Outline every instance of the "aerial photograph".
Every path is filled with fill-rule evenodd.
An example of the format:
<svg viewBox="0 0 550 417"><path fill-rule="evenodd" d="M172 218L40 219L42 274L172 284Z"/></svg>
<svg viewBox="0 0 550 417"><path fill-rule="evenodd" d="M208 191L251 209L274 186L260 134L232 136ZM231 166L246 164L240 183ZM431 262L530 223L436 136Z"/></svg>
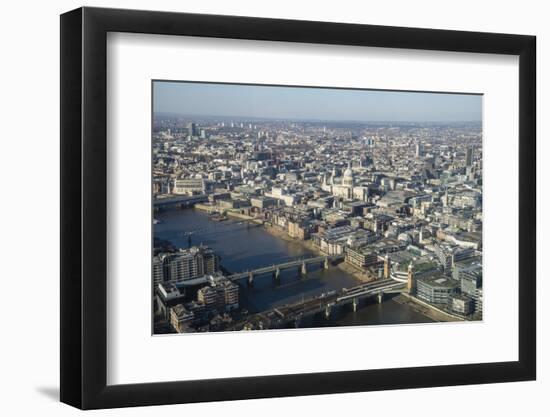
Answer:
<svg viewBox="0 0 550 417"><path fill-rule="evenodd" d="M153 335L256 330L320 328L346 326L411 325L479 321L483 319L482 252L482 137L482 95L452 93L152 80L152 243L151 253L152 329Z"/></svg>

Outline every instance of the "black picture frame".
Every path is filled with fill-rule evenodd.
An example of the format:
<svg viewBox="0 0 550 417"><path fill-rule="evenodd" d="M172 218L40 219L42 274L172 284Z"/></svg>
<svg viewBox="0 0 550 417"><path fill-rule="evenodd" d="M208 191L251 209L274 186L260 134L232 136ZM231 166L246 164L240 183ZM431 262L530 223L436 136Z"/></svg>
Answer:
<svg viewBox="0 0 550 417"><path fill-rule="evenodd" d="M290 396L534 380L536 376L536 220L536 38L532 36L273 19L96 8L85 7L63 14L61 18L61 298L61 401L81 409L89 409ZM107 386L107 305L106 265L107 251L107 121L106 98L107 91L106 50L108 32L119 32L278 41L515 55L519 56L519 304L519 361L489 363L248 377Z"/></svg>

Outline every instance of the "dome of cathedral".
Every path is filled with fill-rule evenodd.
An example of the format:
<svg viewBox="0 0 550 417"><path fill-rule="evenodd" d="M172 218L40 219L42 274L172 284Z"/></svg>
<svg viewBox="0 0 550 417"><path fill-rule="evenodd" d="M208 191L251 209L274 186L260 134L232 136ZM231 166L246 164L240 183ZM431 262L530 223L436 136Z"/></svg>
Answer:
<svg viewBox="0 0 550 417"><path fill-rule="evenodd" d="M353 173L351 167L351 163L348 163L348 165L347 169L343 173L341 185L345 187L352 187L354 182Z"/></svg>

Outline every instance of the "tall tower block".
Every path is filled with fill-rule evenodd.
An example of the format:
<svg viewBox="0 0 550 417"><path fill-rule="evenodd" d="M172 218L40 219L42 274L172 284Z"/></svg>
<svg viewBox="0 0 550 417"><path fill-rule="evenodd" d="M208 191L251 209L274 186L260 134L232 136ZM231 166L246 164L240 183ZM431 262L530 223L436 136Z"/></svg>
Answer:
<svg viewBox="0 0 550 417"><path fill-rule="evenodd" d="M466 150L466 165L467 167L471 167L473 164L473 149L472 147L468 147Z"/></svg>

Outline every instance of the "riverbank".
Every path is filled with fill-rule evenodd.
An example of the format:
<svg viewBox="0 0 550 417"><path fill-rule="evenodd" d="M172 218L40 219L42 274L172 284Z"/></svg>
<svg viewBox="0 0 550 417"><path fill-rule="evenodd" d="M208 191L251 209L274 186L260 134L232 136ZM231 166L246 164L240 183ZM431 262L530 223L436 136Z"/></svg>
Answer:
<svg viewBox="0 0 550 417"><path fill-rule="evenodd" d="M203 211L209 214L213 212L214 212L218 211L217 207L207 204L201 203L197 203L194 205L194 209L196 209L200 211Z"/></svg>
<svg viewBox="0 0 550 417"><path fill-rule="evenodd" d="M306 249L320 256L326 255L318 249L311 240L303 240L290 237L287 232L275 226L271 226L264 224L264 230L273 236L285 241L300 245ZM360 283L372 281L367 272L359 269L345 262L341 262L332 266L336 267L350 275ZM228 217L252 222L258 224L263 224L262 220L241 213L237 211L227 210L225 212ZM196 209L210 213L217 209L213 206L199 203L194 205Z"/></svg>
<svg viewBox="0 0 550 417"><path fill-rule="evenodd" d="M463 318L449 314L435 307L421 301L416 298L411 296L408 294L403 293L393 298L394 301L402 305L406 305L415 311L437 322L446 322L465 321Z"/></svg>
<svg viewBox="0 0 550 417"><path fill-rule="evenodd" d="M290 260L315 256L319 253L310 241L303 242L289 237L282 229L256 225L246 219L232 219L220 222L212 221L208 213L201 210L185 209L181 210L167 210L158 214L161 223L154 225L156 239L171 241L177 247L189 247L188 232L192 232L193 244L201 242L210 247L220 256L222 265L231 272L245 271ZM279 305L294 304L302 298L309 299L327 293L360 285L359 279L345 271L350 265L342 262L337 266L331 266L326 270L317 265L310 268L306 277L300 277L295 269L282 271L280 283L274 282L269 274L258 276L253 287L241 285L239 291L242 307L251 312L271 310ZM364 301L357 311L347 308L335 309L331 319L327 320L324 315L320 314L304 327L320 327L389 324L424 323L433 321L408 306L393 302L389 295L386 300L380 304L372 300Z"/></svg>
<svg viewBox="0 0 550 417"><path fill-rule="evenodd" d="M286 241L298 244L307 249L311 251L317 255L321 256L326 255L316 247L311 240L303 240L294 238L288 235L286 232L275 226L265 226L265 230L270 234L276 237ZM352 276L358 281L362 283L369 281L367 274L350 265L345 262L340 262L333 266L343 271Z"/></svg>

